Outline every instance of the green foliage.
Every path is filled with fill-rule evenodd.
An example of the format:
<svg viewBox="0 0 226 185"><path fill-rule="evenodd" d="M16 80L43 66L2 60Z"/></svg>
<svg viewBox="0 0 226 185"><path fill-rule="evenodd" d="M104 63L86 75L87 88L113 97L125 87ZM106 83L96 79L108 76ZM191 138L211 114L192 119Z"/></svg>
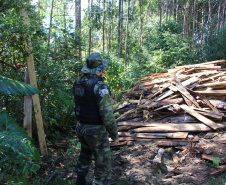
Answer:
<svg viewBox="0 0 226 185"><path fill-rule="evenodd" d="M216 167L220 166L219 165L220 160L221 161L219 157L215 157L213 160L213 165Z"/></svg>
<svg viewBox="0 0 226 185"><path fill-rule="evenodd" d="M198 56L196 50L192 47L190 46L194 46L194 44L191 40L187 39L184 39L182 32L182 28L174 21L170 20L166 22L168 23L163 23L161 27L157 24L153 24L153 27L149 28L149 32L146 36L147 40L145 41L144 45L149 52L151 56L151 61L161 68L172 68L179 65L184 65L194 63L199 63Z"/></svg>
<svg viewBox="0 0 226 185"><path fill-rule="evenodd" d="M226 179L223 177L211 177L211 179L209 183L209 185L225 185L226 181Z"/></svg>
<svg viewBox="0 0 226 185"><path fill-rule="evenodd" d="M204 43L204 52L206 60L209 61L217 60L222 59L226 59L226 49L225 45L226 41L226 26L223 27L223 28L212 35L209 39L209 40L206 39Z"/></svg>
<svg viewBox="0 0 226 185"><path fill-rule="evenodd" d="M24 57L27 56L24 45L23 41L25 40L25 36L28 31L28 30L27 26L23 24L23 20L19 13L13 9L7 11L3 13L2 11L0 14L0 24L1 28L0 35L0 44L1 52L0 61L3 65L4 67L9 66L13 68L15 70L17 70L15 65L19 62L22 63L24 62Z"/></svg>
<svg viewBox="0 0 226 185"><path fill-rule="evenodd" d="M19 81L14 80L1 76L0 77L0 94L1 92L4 93L6 95L12 94L13 95L19 94L23 94L27 96L36 94L41 92L40 90L33 86L29 84L24 83Z"/></svg>
<svg viewBox="0 0 226 185"><path fill-rule="evenodd" d="M71 100L69 96L69 95L62 91L63 90L58 89L58 97L59 97L61 101L60 100L60 105L58 105L58 106L52 103L51 104L57 111L59 115L60 124L58 126L57 122L51 122L56 124L54 125L58 127L61 129L67 129L69 125L70 126L69 122L70 123L69 119L70 119L74 110L74 104Z"/></svg>
<svg viewBox="0 0 226 185"><path fill-rule="evenodd" d="M28 177L30 172L36 173L39 168L38 162L40 159L39 151L35 148L31 141L31 138L29 138L24 130L20 127L18 125L13 118L10 117L6 112L2 112L0 115L0 172L0 179L4 179L4 181L8 182L12 181L17 182L26 182L26 178Z"/></svg>
<svg viewBox="0 0 226 185"><path fill-rule="evenodd" d="M116 56L112 55L109 55L105 53L101 53L103 59L104 58L110 60L110 63L108 68L107 69L107 73L105 74L106 80L106 82L109 86L113 92L122 90L123 89L123 85L120 79L120 74L123 72L124 68L121 60L119 60Z"/></svg>

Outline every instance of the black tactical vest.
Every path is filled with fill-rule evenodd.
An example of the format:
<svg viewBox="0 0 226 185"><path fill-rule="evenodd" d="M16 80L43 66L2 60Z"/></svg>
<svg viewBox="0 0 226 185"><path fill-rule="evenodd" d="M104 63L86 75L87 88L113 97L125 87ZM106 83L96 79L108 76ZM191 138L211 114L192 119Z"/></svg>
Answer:
<svg viewBox="0 0 226 185"><path fill-rule="evenodd" d="M84 124L102 124L102 121L99 113L99 109L94 92L94 87L97 83L97 82L102 80L102 78L100 77L82 76L76 80L73 86L74 95L75 101L75 109L76 115L79 121Z"/></svg>

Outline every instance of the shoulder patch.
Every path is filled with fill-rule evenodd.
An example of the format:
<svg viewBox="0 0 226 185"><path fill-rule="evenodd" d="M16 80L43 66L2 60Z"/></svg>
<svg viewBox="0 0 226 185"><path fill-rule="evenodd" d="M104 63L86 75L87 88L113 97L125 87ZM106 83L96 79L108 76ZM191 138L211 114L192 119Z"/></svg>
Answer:
<svg viewBox="0 0 226 185"><path fill-rule="evenodd" d="M101 91L103 95L108 94L109 94L109 93L108 89L102 89Z"/></svg>

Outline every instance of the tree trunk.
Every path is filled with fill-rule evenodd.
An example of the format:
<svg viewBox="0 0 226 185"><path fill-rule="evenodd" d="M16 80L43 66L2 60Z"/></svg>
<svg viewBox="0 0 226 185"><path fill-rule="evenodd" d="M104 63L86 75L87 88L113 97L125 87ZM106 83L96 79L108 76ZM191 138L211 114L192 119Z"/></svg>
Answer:
<svg viewBox="0 0 226 185"><path fill-rule="evenodd" d="M75 16L76 22L76 24L75 29L81 38L81 0L75 0L75 12L76 18ZM81 55L81 47L79 44L78 55L79 53L79 58L83 57Z"/></svg>
<svg viewBox="0 0 226 185"><path fill-rule="evenodd" d="M130 23L130 46L128 60L130 60L131 48L132 32L133 28L133 17L134 9L135 1L137 0L133 0L132 3L132 8L131 19L132 19Z"/></svg>
<svg viewBox="0 0 226 185"><path fill-rule="evenodd" d="M24 96L24 114L23 127L26 131L29 137L32 137L32 97L30 96ZM25 83L30 84L28 70L26 66L25 71Z"/></svg>
<svg viewBox="0 0 226 185"><path fill-rule="evenodd" d="M179 23L178 19L179 9L179 2L178 1L180 0L177 0L176 3L176 22Z"/></svg>
<svg viewBox="0 0 226 185"><path fill-rule="evenodd" d="M88 55L92 54L91 53L92 43L92 26L91 13L92 15L91 11L92 13L93 0L91 0L91 4L90 5L90 0L88 4L89 4L90 13L89 14L90 25L89 26L89 44Z"/></svg>
<svg viewBox="0 0 226 185"><path fill-rule="evenodd" d="M103 32L102 39L103 51L104 53L105 41L105 0L103 0Z"/></svg>
<svg viewBox="0 0 226 185"><path fill-rule="evenodd" d="M41 22L41 18L40 13L41 15L40 10L41 4L40 0L38 0L38 13L39 19L38 17L39 25L40 27L42 23Z"/></svg>
<svg viewBox="0 0 226 185"><path fill-rule="evenodd" d="M159 0L159 5L158 3L159 7L158 5L159 9L159 24L161 28L162 17L162 13L161 0Z"/></svg>
<svg viewBox="0 0 226 185"><path fill-rule="evenodd" d="M112 3L111 8L112 6L111 13L111 22L109 34L109 42L108 46L109 44L108 48L108 52L110 52L111 48L111 40L114 38L112 38L113 24L113 14L114 10L113 12L114 8L114 0L112 0Z"/></svg>
<svg viewBox="0 0 226 185"><path fill-rule="evenodd" d="M204 6L202 3L202 12L201 10L202 14L202 22L200 32L200 37L201 35L200 41L202 44L203 38L203 36L204 32L203 34L204 30Z"/></svg>
<svg viewBox="0 0 226 185"><path fill-rule="evenodd" d="M208 37L208 42L210 46L210 43L211 45L210 40L212 33L212 5L211 0L209 0L208 4L209 2L209 24Z"/></svg>
<svg viewBox="0 0 226 185"><path fill-rule="evenodd" d="M218 14L218 18L217 29L220 30L221 20L221 14L222 4L222 0L219 0L219 5Z"/></svg>
<svg viewBox="0 0 226 185"><path fill-rule="evenodd" d="M47 65L48 54L50 50L50 40L51 36L52 24L53 12L54 4L54 0L52 0L51 12L50 19L49 33L48 38L47 48L47 52L45 61L45 65Z"/></svg>
<svg viewBox="0 0 226 185"><path fill-rule="evenodd" d="M189 9L188 11L189 7L189 1L185 2L185 4L183 10L184 19L183 23L184 37L185 38L189 37L188 36L188 13Z"/></svg>
<svg viewBox="0 0 226 185"><path fill-rule="evenodd" d="M127 63L127 50L128 46L127 48L128 40L128 33L129 19L129 14L130 0L128 0L127 4L128 2L127 10L128 8L127 13L127 21L126 30L126 34L125 49L125 56L124 63L124 67L126 67Z"/></svg>
<svg viewBox="0 0 226 185"><path fill-rule="evenodd" d="M122 1L124 0L119 0L119 6L118 21L118 58L120 58L121 54L121 36L122 32L121 27L122 29L121 25L122 21L121 22L122 16L122 10L121 12L122 8Z"/></svg>
<svg viewBox="0 0 226 185"><path fill-rule="evenodd" d="M142 10L143 6L143 0L139 0L140 15L140 45L142 48L143 38L143 29L142 31L143 23L143 17L142 16L143 12L143 8Z"/></svg>
<svg viewBox="0 0 226 185"><path fill-rule="evenodd" d="M193 7L193 22L192 35L192 39L195 40L194 36L195 34L195 30L196 16L196 0L194 0Z"/></svg>
<svg viewBox="0 0 226 185"><path fill-rule="evenodd" d="M165 1L166 5L166 20L165 20L167 24L168 14L169 8L169 4L168 0Z"/></svg>

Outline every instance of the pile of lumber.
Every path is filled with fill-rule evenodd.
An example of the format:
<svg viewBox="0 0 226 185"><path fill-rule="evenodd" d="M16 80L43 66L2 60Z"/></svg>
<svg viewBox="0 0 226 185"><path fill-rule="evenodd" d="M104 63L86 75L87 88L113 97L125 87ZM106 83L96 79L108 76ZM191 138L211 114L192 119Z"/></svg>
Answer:
<svg viewBox="0 0 226 185"><path fill-rule="evenodd" d="M155 141L158 145L163 146L183 145L183 143L197 141L197 137L188 138L189 133L195 133L216 131L224 129L226 125L224 121L225 117L226 101L226 67L226 60L219 60L210 62L183 66L179 66L173 69L169 69L159 73L154 73L146 74L146 77L142 78L125 96L120 103L118 103L114 110L119 115L116 120L118 128L119 139L119 143L112 142L110 146L118 146L129 145L135 142Z"/></svg>

